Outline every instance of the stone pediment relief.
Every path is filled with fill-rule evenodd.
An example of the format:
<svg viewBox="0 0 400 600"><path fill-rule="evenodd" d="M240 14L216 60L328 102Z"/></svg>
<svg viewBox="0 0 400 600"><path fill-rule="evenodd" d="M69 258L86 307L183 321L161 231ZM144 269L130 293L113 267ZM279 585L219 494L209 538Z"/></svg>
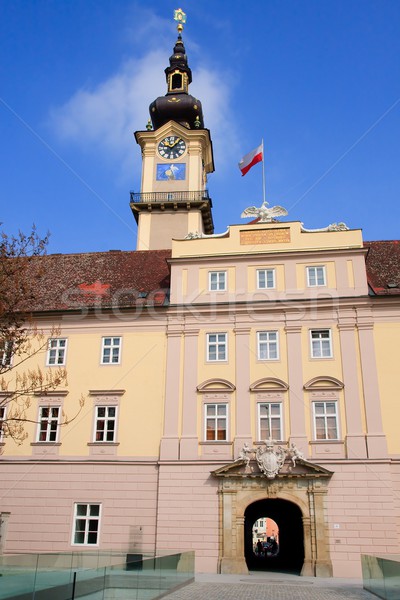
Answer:
<svg viewBox="0 0 400 600"><path fill-rule="evenodd" d="M264 378L258 380L250 385L250 391L254 392L271 391L287 391L289 388L288 384L281 380L277 378Z"/></svg>
<svg viewBox="0 0 400 600"><path fill-rule="evenodd" d="M214 393L218 392L227 393L231 393L235 391L235 386L230 382L223 379L216 378L210 379L202 383L197 386L197 391L200 393Z"/></svg>
<svg viewBox="0 0 400 600"><path fill-rule="evenodd" d="M253 479L264 478L270 480L274 479L293 478L328 478L332 476L332 472L317 464L311 463L305 460L293 444L291 445L289 449L285 449L280 446L275 450L272 442L265 441L264 446L259 446L255 449L251 449L245 446L241 452L241 456L234 462L223 466L211 472L213 476L221 478L249 478Z"/></svg>
<svg viewBox="0 0 400 600"><path fill-rule="evenodd" d="M338 391L344 388L344 384L339 380L333 377L327 376L319 376L310 380L304 385L304 389L308 391L325 390Z"/></svg>

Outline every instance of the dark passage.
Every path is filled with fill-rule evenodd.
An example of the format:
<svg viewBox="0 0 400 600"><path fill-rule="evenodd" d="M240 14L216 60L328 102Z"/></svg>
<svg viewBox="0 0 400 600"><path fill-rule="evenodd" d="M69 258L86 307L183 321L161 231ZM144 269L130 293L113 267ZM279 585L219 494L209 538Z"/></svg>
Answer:
<svg viewBox="0 0 400 600"><path fill-rule="evenodd" d="M265 499L252 504L246 509L245 516L245 558L249 570L282 571L300 574L304 559L304 542L303 535L302 514L298 506L288 501L279 499ZM266 516L275 521L279 529L279 552L273 556L268 551L261 556L254 552L252 529L255 521Z"/></svg>

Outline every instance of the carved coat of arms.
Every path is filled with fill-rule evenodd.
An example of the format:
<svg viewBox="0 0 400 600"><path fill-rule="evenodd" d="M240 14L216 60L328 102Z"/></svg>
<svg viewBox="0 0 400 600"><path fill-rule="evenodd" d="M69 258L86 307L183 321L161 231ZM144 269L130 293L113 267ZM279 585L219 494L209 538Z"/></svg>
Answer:
<svg viewBox="0 0 400 600"><path fill-rule="evenodd" d="M269 479L273 479L278 473L284 464L287 452L280 446L275 451L272 440L265 441L265 447L258 447L255 454L257 463L260 469Z"/></svg>

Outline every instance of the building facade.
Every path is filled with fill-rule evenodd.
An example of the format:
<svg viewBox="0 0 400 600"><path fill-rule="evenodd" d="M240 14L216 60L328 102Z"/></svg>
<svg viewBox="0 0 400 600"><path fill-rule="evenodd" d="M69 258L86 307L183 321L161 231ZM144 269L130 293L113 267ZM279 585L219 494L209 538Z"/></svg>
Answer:
<svg viewBox="0 0 400 600"><path fill-rule="evenodd" d="M23 364L48 370L64 365L68 371L68 386L32 396L25 427L29 438L19 447L3 435L0 459L0 553L99 550L150 552L195 549L197 571L243 573L252 568L296 570L305 575L348 577L361 576L361 553L398 553L400 516L400 454L397 376L400 335L400 243L396 241L364 242L361 231L334 226L310 232L298 222L279 222L265 216L246 224L230 226L224 234L214 234L211 200L207 191L207 175L214 170L211 135L204 125L201 102L188 93L191 75L180 31L166 73L168 93L151 103L149 129L135 133L143 158L141 192L131 195L131 208L138 225L137 251L45 256L34 260L29 268L37 275L31 309L38 327L48 336L48 347ZM254 554L252 531L255 521L268 518L278 524L279 554L261 559ZM60 427L62 414L76 415L82 393L86 399L82 411L69 425ZM7 391L3 391L0 419L7 418Z"/></svg>

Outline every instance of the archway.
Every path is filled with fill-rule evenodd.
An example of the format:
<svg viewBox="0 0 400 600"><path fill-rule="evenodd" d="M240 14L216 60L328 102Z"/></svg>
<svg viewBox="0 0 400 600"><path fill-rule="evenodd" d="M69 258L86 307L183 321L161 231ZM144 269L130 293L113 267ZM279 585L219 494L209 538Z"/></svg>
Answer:
<svg viewBox="0 0 400 600"><path fill-rule="evenodd" d="M302 514L300 508L294 503L280 499L263 499L249 505L245 511L244 530L244 546L246 563L249 570L274 570L300 573L304 562L304 540ZM263 518L268 518L274 520L279 530L279 552L264 552L259 555L253 551L253 526L256 521Z"/></svg>

